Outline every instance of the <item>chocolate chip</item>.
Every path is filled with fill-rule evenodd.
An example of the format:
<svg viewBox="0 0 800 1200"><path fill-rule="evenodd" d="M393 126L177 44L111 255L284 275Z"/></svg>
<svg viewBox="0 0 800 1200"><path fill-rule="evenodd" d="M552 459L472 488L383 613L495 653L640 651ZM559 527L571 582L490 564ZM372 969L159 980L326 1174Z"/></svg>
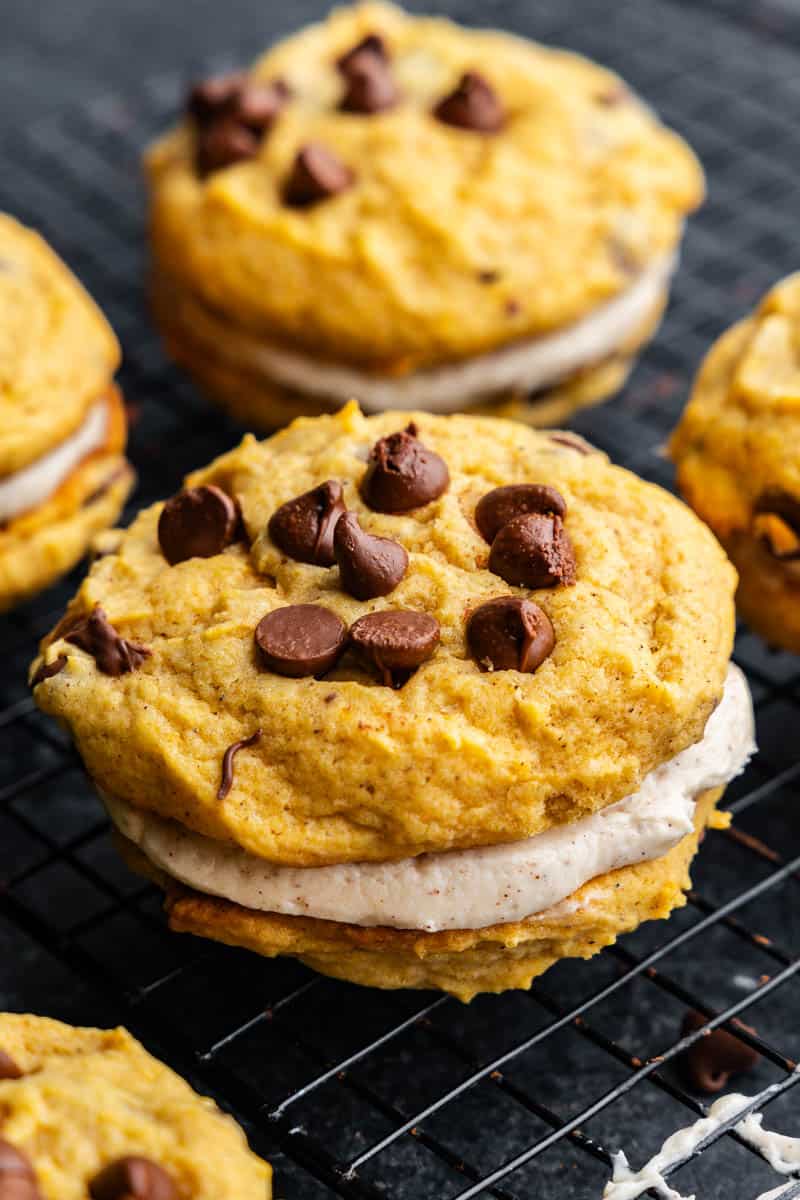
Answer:
<svg viewBox="0 0 800 1200"><path fill-rule="evenodd" d="M158 521L158 538L162 552L171 566L193 557L207 558L218 554L236 539L239 521L239 513L235 501L218 487L210 485L182 490L165 503Z"/></svg>
<svg viewBox="0 0 800 1200"><path fill-rule="evenodd" d="M335 558L333 546L333 535L338 521L345 512L342 487L338 481L328 480L311 490L286 502L275 511L268 524L268 533L277 546L294 560L326 567L333 565Z"/></svg>
<svg viewBox="0 0 800 1200"><path fill-rule="evenodd" d="M290 98L290 88L281 78L271 81L261 81L254 79L247 79L233 96L227 106L227 110L234 119L255 133L263 134L268 131Z"/></svg>
<svg viewBox="0 0 800 1200"><path fill-rule="evenodd" d="M259 729L253 734L247 738L234 743L227 748L223 757L221 781L217 794L217 798L220 802L225 799L232 787L234 775L234 760L239 751L257 743L261 736L261 730Z"/></svg>
<svg viewBox="0 0 800 1200"><path fill-rule="evenodd" d="M350 595L362 601L388 594L399 584L406 572L409 560L404 547L392 539L372 535L362 530L356 513L346 513L337 524L334 537L334 549L339 568L342 586Z"/></svg>
<svg viewBox="0 0 800 1200"><path fill-rule="evenodd" d="M594 446L579 435L568 431L563 431L549 435L549 440L553 443L564 446L586 456L598 453Z"/></svg>
<svg viewBox="0 0 800 1200"><path fill-rule="evenodd" d="M121 637L110 623L101 605L96 605L92 612L86 617L79 619L64 636L66 641L79 647L94 657L98 668L102 673L116 677L136 670L152 652L147 648L129 641Z"/></svg>
<svg viewBox="0 0 800 1200"><path fill-rule="evenodd" d="M387 110L393 107L398 101L398 92L388 63L384 58L372 53L364 52L354 58L345 74L347 85L339 107L342 111L354 113L371 114Z"/></svg>
<svg viewBox="0 0 800 1200"><path fill-rule="evenodd" d="M575 582L575 559L571 542L560 517L547 514L529 513L514 518L504 525L493 541L488 563L489 569L513 586L522 586L535 589L555 586L561 584L569 586Z"/></svg>
<svg viewBox="0 0 800 1200"><path fill-rule="evenodd" d="M45 680L54 676L61 672L67 664L67 656L63 654L59 654L50 664L41 663L34 674L31 680L31 688L33 688Z"/></svg>
<svg viewBox="0 0 800 1200"><path fill-rule="evenodd" d="M24 1072L10 1055L6 1052L0 1049L0 1080L13 1080L23 1078Z"/></svg>
<svg viewBox="0 0 800 1200"><path fill-rule="evenodd" d="M476 71L470 71L463 75L454 91L440 101L434 109L434 116L439 120L450 125L469 130L487 133L493 133L501 129L505 121L504 109L496 93L486 79Z"/></svg>
<svg viewBox="0 0 800 1200"><path fill-rule="evenodd" d="M230 103L239 92L245 79L244 72L234 72L197 82L190 89L187 105L187 111L199 124L203 124L226 112Z"/></svg>
<svg viewBox="0 0 800 1200"><path fill-rule="evenodd" d="M139 1156L126 1156L115 1161L101 1171L89 1184L89 1194L93 1200L178 1200L177 1189L171 1178L163 1168L149 1159Z"/></svg>
<svg viewBox="0 0 800 1200"><path fill-rule="evenodd" d="M358 619L350 628L350 643L358 655L371 666L377 667L386 686L399 687L412 672L433 655L440 640L440 628L436 619L426 614L402 610L385 610L365 615Z"/></svg>
<svg viewBox="0 0 800 1200"><path fill-rule="evenodd" d="M513 596L503 596L488 601L474 610L468 619L466 634L471 653L482 670L515 670L533 674L551 653L555 644L555 634L551 623L544 611L531 601Z"/></svg>
<svg viewBox="0 0 800 1200"><path fill-rule="evenodd" d="M296 678L322 674L333 666L344 649L346 641L346 627L337 615L327 608L312 604L283 606L267 614L260 622L255 631L255 639L263 665L278 674Z"/></svg>
<svg viewBox="0 0 800 1200"><path fill-rule="evenodd" d="M383 38L375 33L367 35L348 51L338 58L336 64L341 73L346 76L364 57L373 57L388 63L389 54Z"/></svg>
<svg viewBox="0 0 800 1200"><path fill-rule="evenodd" d="M530 513L553 514L565 518L567 509L566 503L558 491L549 485L530 483L522 483L495 488L480 499L475 510L475 519L479 532L490 545L502 527L515 517Z"/></svg>
<svg viewBox="0 0 800 1200"><path fill-rule="evenodd" d="M295 207L308 207L348 189L354 183L355 174L331 152L318 143L309 143L298 151L290 173L284 186L283 197L286 204Z"/></svg>
<svg viewBox="0 0 800 1200"><path fill-rule="evenodd" d="M41 1200L41 1194L37 1185L34 1169L27 1155L0 1137L0 1200Z"/></svg>
<svg viewBox="0 0 800 1200"><path fill-rule="evenodd" d="M447 489L450 481L448 469L442 458L423 444L418 438L416 425L409 425L405 431L392 434L377 441L370 452L369 464L361 485L361 496L373 510L389 513L402 513L425 505L437 498Z"/></svg>
<svg viewBox="0 0 800 1200"><path fill-rule="evenodd" d="M708 1034L700 1038L680 1056L680 1066L690 1085L696 1090L708 1093L716 1093L726 1086L731 1076L745 1072L755 1067L760 1058L758 1051L725 1029L718 1027ZM683 1038L707 1023L708 1018L695 1009L686 1014L682 1027ZM756 1030L733 1017L730 1024L756 1036Z"/></svg>
<svg viewBox="0 0 800 1200"><path fill-rule="evenodd" d="M260 140L257 134L231 117L215 121L198 134L195 163L197 171L201 178L242 161L250 160L257 156Z"/></svg>

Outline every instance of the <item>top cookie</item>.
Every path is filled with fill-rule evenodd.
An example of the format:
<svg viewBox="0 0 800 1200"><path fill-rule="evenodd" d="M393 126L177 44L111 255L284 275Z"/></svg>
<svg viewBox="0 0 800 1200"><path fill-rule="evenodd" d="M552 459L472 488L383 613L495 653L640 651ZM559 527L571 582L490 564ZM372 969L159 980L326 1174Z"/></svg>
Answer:
<svg viewBox="0 0 800 1200"><path fill-rule="evenodd" d="M35 666L36 702L70 727L93 780L109 794L172 818L214 838L233 841L270 861L305 865L388 858L525 837L600 808L634 791L647 772L699 738L722 689L732 641L734 573L711 533L676 498L613 465L570 435L540 433L492 418L412 416L417 426L404 434L408 413L364 418L353 403L334 416L301 420L264 443L247 436L241 446L188 479L195 491L140 513L115 553L98 560ZM411 612L381 628L358 619L387 610ZM480 608L500 596L512 601L503 611ZM538 484L510 495L495 488ZM237 527L231 496L241 511L243 531ZM349 628L352 649L339 658Z"/></svg>
<svg viewBox="0 0 800 1200"><path fill-rule="evenodd" d="M725 539L739 532L751 532L755 512L780 513L780 504L794 504L791 524L796 524L800 493L800 456L796 450L800 419L800 272L777 284L764 298L755 313L726 332L710 350L697 377L692 396L671 442L671 453L676 462L681 490L696 511Z"/></svg>
<svg viewBox="0 0 800 1200"><path fill-rule="evenodd" d="M39 235L0 212L0 478L22 468L68 437L81 423L91 405L107 390L121 357L117 340L105 318L69 270Z"/></svg>
<svg viewBox="0 0 800 1200"><path fill-rule="evenodd" d="M0 1021L0 1155L7 1164L13 1146L19 1172L34 1171L39 1190L2 1191L3 1195L60 1200L124 1200L131 1190L113 1185L125 1177L125 1158L146 1159L145 1165L133 1166L133 1182L147 1180L150 1190L136 1188L135 1196L163 1200L269 1200L271 1170L249 1150L240 1128L209 1099L197 1095L186 1082L146 1052L125 1029L104 1030L75 1028L46 1018L2 1012Z"/></svg>
<svg viewBox="0 0 800 1200"><path fill-rule="evenodd" d="M685 216L702 199L702 172L688 147L627 90L618 77L582 58L501 33L467 30L444 20L411 18L390 5L369 3L341 10L270 50L253 68L250 79L270 86L249 93L235 124L215 123L210 142L206 131L213 93L194 96L194 116L154 145L147 158L152 189L152 230L158 266L195 291L206 303L263 336L342 361L399 373L470 355L570 324L628 287L643 267L673 255ZM341 60L367 37L381 51L354 65Z"/></svg>

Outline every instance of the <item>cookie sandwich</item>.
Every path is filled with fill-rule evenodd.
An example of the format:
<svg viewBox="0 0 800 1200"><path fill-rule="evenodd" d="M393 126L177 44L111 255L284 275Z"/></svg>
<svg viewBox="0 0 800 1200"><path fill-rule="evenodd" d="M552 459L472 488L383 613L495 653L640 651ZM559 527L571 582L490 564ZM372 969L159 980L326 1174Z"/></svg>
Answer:
<svg viewBox="0 0 800 1200"><path fill-rule="evenodd" d="M334 410L355 396L366 412L420 409L443 412L481 407L546 425L615 392L658 323L676 264L685 219L703 197L703 176L694 155L617 76L584 58L503 33L464 29L446 20L412 17L387 4L367 3L343 9L272 48L247 72L203 80L189 91L184 119L148 152L153 308L170 352L205 389L244 423L271 429L295 417Z"/></svg>
<svg viewBox="0 0 800 1200"><path fill-rule="evenodd" d="M37 234L0 213L0 611L47 586L81 560L94 535L115 522L133 485L133 472L125 460L126 422L121 396L112 379L120 358L119 344L104 317L62 261Z"/></svg>
<svg viewBox="0 0 800 1200"><path fill-rule="evenodd" d="M678 485L689 503L718 536L739 572L737 603L747 623L774 645L800 653L800 453L797 436L800 429L800 273L781 281L766 295L755 312L729 329L710 350L698 374L690 401L672 438L670 450L676 464Z"/></svg>
<svg viewBox="0 0 800 1200"><path fill-rule="evenodd" d="M250 1152L241 1129L210 1100L195 1093L185 1081L152 1056L124 1029L105 1030L77 1028L41 1017L0 1012L0 1195L11 1200L271 1200L271 1168Z"/></svg>
<svg viewBox="0 0 800 1200"><path fill-rule="evenodd" d="M725 783L742 768L752 748L752 713L744 677L730 665L735 574L714 536L678 499L613 465L581 439L494 418L391 413L365 417L353 403L334 415L301 419L266 442L247 437L241 446L188 478L183 492L139 514L114 553L98 561L32 667L36 702L71 731L134 864L165 887L171 926L273 955L293 954L324 973L380 987L440 987L466 1000L478 992L522 988L561 956L589 957L621 933L679 906L702 829L725 822L714 808Z"/></svg>

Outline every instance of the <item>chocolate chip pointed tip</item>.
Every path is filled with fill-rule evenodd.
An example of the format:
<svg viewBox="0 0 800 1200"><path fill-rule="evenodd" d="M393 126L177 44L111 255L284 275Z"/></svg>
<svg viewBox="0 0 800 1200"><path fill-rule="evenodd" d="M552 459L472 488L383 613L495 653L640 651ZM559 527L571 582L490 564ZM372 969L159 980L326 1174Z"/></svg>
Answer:
<svg viewBox="0 0 800 1200"><path fill-rule="evenodd" d="M177 1187L168 1172L155 1162L142 1156L125 1156L109 1164L92 1179L89 1185L90 1200L178 1200Z"/></svg>
<svg viewBox="0 0 800 1200"><path fill-rule="evenodd" d="M158 521L158 537L161 550L168 563L172 566L194 557L208 558L220 553L236 539L239 527L239 511L236 502L221 489L212 484L182 490L165 503Z"/></svg>
<svg viewBox="0 0 800 1200"><path fill-rule="evenodd" d="M342 484L336 480L328 480L313 489L286 502L275 511L268 523L268 533L273 541L283 552L296 561L327 567L333 565L335 561L333 542L335 528L345 511Z"/></svg>
<svg viewBox="0 0 800 1200"><path fill-rule="evenodd" d="M563 497L553 486L536 483L521 483L498 487L485 494L475 507L475 519L478 529L485 541L491 544L503 526L515 517L531 513L553 514L562 518L566 516L567 506Z"/></svg>
<svg viewBox="0 0 800 1200"><path fill-rule="evenodd" d="M342 587L349 594L359 600L366 600L385 595L394 590L402 580L408 567L409 559L406 550L395 540L370 534L362 529L356 513L348 512L337 523L334 538L334 551L339 568Z"/></svg>
<svg viewBox="0 0 800 1200"><path fill-rule="evenodd" d="M718 1027L695 1042L680 1056L679 1065L682 1073L693 1089L709 1094L717 1093L725 1087L733 1075L741 1074L754 1068L761 1059L757 1050L724 1028ZM697 1010L690 1010L684 1018L681 1032L684 1037L701 1028L709 1019ZM733 1017L730 1024L756 1037L756 1030Z"/></svg>
<svg viewBox="0 0 800 1200"><path fill-rule="evenodd" d="M345 75L346 85L339 107L342 112L369 115L389 110L397 104L399 95L388 61L382 57L369 53L363 53L354 59Z"/></svg>
<svg viewBox="0 0 800 1200"><path fill-rule="evenodd" d="M440 641L440 628L437 620L428 614L400 609L388 609L366 615L355 621L350 630L350 643L359 658L377 671L386 686L395 687L401 686L417 668L432 657Z"/></svg>
<svg viewBox="0 0 800 1200"><path fill-rule="evenodd" d="M445 461L419 439L416 424L411 424L404 430L379 439L371 450L367 469L361 484L361 495L369 507L376 511L388 513L404 513L423 506L438 498L447 490L450 482L449 472Z"/></svg>
<svg viewBox="0 0 800 1200"><path fill-rule="evenodd" d="M500 529L493 541L488 563L489 570L513 586L520 586L536 589L575 584L576 568L572 544L560 517L548 514L528 513L513 518Z"/></svg>
<svg viewBox="0 0 800 1200"><path fill-rule="evenodd" d="M284 186L283 199L288 206L302 208L309 207L349 189L355 181L355 173L332 152L319 143L308 143L298 151Z"/></svg>
<svg viewBox="0 0 800 1200"><path fill-rule="evenodd" d="M240 162L251 160L257 156L260 143L259 137L250 129L232 118L223 118L215 121L199 133L196 148L195 162L198 175L203 178Z"/></svg>
<svg viewBox="0 0 800 1200"><path fill-rule="evenodd" d="M505 114L503 106L495 91L483 75L475 71L467 71L461 78L455 89L441 100L434 109L434 115L439 121L462 129L484 133L497 133L505 123Z"/></svg>
<svg viewBox="0 0 800 1200"><path fill-rule="evenodd" d="M190 86L187 102L187 111L199 124L203 124L224 112L240 90L246 78L244 71L235 71L197 81Z"/></svg>
<svg viewBox="0 0 800 1200"><path fill-rule="evenodd" d="M366 35L350 49L340 56L336 61L337 68L345 76L366 57L376 58L384 62L388 62L389 54L385 40L380 34L371 33Z"/></svg>
<svg viewBox="0 0 800 1200"><path fill-rule="evenodd" d="M483 671L514 670L524 673L534 673L549 656L555 645L555 634L549 618L540 607L529 600L514 596L503 596L489 600L472 611L467 622L466 634L470 652Z"/></svg>
<svg viewBox="0 0 800 1200"><path fill-rule="evenodd" d="M286 605L271 611L259 622L255 632L255 639L262 666L278 674L295 678L321 675L332 668L345 648L347 630L341 619L331 610L316 604Z"/></svg>

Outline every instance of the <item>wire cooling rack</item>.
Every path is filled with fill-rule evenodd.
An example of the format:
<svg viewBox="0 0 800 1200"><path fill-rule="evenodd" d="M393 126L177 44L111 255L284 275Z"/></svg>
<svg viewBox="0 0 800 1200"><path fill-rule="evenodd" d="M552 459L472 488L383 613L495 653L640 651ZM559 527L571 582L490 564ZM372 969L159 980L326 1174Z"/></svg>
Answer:
<svg viewBox="0 0 800 1200"><path fill-rule="evenodd" d="M771 1085L766 1124L800 1133L796 1062L800 1057L800 892L800 660L767 650L746 631L738 636L736 658L748 672L757 706L761 754L728 794L736 827L705 839L687 906L668 922L647 925L589 963L561 962L525 993L480 998L468 1007L431 993L381 993L324 980L289 960L272 962L166 931L157 893L129 875L110 846L105 821L64 735L36 713L23 680L37 640L58 618L75 578L0 621L0 931L14 940L15 958L0 965L0 987L47 1012L60 1010L49 967L53 955L105 1005L105 1010L238 1116L257 1150L277 1164L277 1196L464 1200L475 1197L593 1200L608 1177L609 1152L623 1145L635 1165L652 1155L667 1134L703 1111L674 1068L686 1009L701 1008L714 1026L737 1014L759 1032L745 1036L763 1055L745 1086L754 1093ZM507 3L453 6L453 11L587 52L621 71L698 150L709 173L710 201L688 229L684 260L666 322L621 397L576 421L577 429L632 469L669 486L671 474L660 448L684 401L692 373L712 338L750 307L769 284L797 264L796 162L800 159L800 44L783 8L751 5L752 25L741 23L743 7L724 0L702 5L635 0L608 5L584 0L538 0L535 6ZM131 453L141 477L135 507L175 491L184 472L234 444L242 432L210 408L165 360L147 319L142 294L143 199L137 162L141 147L174 113L184 80L169 76L15 133L0 146L0 205L40 228L77 271L109 314L126 349L122 380L132 415ZM674 1185L703 1199L754 1197L780 1180L734 1133L717 1137L680 1169Z"/></svg>

